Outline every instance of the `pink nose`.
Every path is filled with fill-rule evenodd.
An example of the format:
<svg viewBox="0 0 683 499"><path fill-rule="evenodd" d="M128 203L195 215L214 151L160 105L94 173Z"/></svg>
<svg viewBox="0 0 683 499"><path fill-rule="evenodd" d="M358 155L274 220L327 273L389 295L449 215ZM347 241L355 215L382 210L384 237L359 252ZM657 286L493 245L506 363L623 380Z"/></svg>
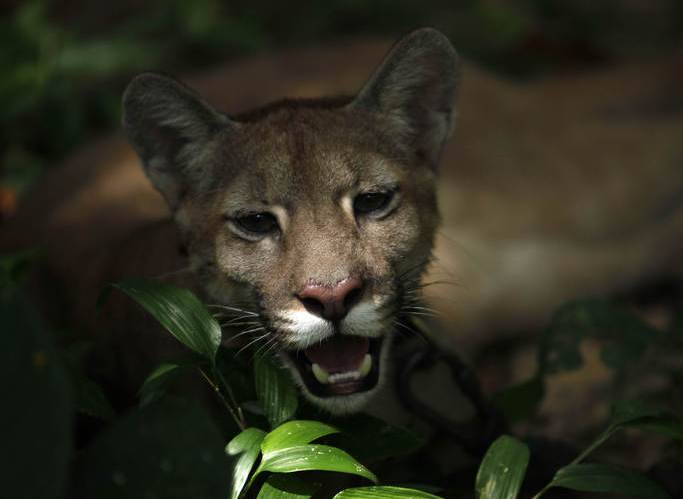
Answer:
<svg viewBox="0 0 683 499"><path fill-rule="evenodd" d="M321 317L330 321L338 321L344 318L352 307L359 301L362 294L363 284L360 279L353 277L349 277L334 285L330 286L309 282L297 296L304 306L309 312Z"/></svg>

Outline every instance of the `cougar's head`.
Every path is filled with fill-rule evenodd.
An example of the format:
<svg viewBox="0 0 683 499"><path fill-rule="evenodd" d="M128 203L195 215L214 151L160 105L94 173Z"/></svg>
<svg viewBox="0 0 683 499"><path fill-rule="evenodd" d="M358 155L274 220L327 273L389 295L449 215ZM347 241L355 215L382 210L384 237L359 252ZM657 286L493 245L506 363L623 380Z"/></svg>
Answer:
<svg viewBox="0 0 683 499"><path fill-rule="evenodd" d="M244 329L243 339L277 352L310 400L336 413L358 410L380 387L392 334L404 308L414 301L418 282L430 255L438 217L435 195L435 178L438 159L452 127L458 59L448 39L433 29L420 29L398 42L355 98L331 100L282 101L244 115L230 116L217 112L185 86L165 76L144 73L133 80L124 94L125 128L150 180L166 199L184 237L193 266L210 301L243 310L227 321Z"/></svg>

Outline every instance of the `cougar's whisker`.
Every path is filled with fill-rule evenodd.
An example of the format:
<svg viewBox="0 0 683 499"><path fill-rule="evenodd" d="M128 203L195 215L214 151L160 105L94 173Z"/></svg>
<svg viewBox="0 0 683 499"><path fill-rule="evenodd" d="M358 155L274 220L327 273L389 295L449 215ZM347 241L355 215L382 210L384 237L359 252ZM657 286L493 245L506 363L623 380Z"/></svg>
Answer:
<svg viewBox="0 0 683 499"><path fill-rule="evenodd" d="M228 341L233 341L245 335L252 334L258 332L262 330L265 330L265 327L259 327L255 328L249 329L245 331L241 331L241 332L235 335L230 336L230 338L228 338Z"/></svg>
<svg viewBox="0 0 683 499"><path fill-rule="evenodd" d="M266 338L270 335L270 332L266 332L265 334L258 337L252 340L237 351L234 356L237 357L242 352L251 346Z"/></svg>

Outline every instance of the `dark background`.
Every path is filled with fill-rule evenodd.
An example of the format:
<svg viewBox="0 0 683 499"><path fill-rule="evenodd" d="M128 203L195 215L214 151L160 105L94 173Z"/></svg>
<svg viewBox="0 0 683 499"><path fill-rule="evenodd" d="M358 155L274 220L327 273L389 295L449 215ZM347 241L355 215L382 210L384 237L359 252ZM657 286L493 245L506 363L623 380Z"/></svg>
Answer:
<svg viewBox="0 0 683 499"><path fill-rule="evenodd" d="M120 117L120 94L127 80L136 72L155 68L176 74L283 47L316 44L358 35L387 35L393 37L418 26L433 25L447 34L461 53L495 70L519 78L531 78L549 71L565 70L612 63L623 58L645 58L681 47L683 39L683 2L676 0L518 0L409 1L405 0L342 0L290 2L255 0L221 2L217 0L95 1L58 1L2 2L0 75L0 214L9 215L14 209L17 197L40 173L63 158L72 148L117 125Z"/></svg>

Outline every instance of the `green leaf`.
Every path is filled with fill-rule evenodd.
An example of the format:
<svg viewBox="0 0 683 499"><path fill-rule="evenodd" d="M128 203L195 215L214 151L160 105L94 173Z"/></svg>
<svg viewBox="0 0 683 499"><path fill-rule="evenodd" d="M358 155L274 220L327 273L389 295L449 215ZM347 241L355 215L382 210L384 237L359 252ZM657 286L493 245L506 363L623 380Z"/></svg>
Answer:
<svg viewBox="0 0 683 499"><path fill-rule="evenodd" d="M513 437L502 435L489 448L481 463L477 474L475 488L478 499L515 499L522 485L529 459L529 451L527 446Z"/></svg>
<svg viewBox="0 0 683 499"><path fill-rule="evenodd" d="M249 477L249 475L260 453L260 446L266 434L264 431L254 428L247 428L240 433L230 441L226 447L226 454L233 456L239 455L233 467L232 478L232 482L230 490L230 499L237 499L240 495Z"/></svg>
<svg viewBox="0 0 683 499"><path fill-rule="evenodd" d="M264 484L259 492L257 499L309 499L319 488L319 484L306 482L292 475L274 474L269 477Z"/></svg>
<svg viewBox="0 0 683 499"><path fill-rule="evenodd" d="M441 499L440 497L420 490L391 486L370 486L368 487L360 487L347 489L342 491L335 495L333 499L391 499L395 498L418 499Z"/></svg>
<svg viewBox="0 0 683 499"><path fill-rule="evenodd" d="M162 282L140 279L130 279L112 285L121 290L135 300L144 308L174 336L185 345L194 351L202 355L214 366L216 353L221 340L221 329L219 325L199 300L191 291Z"/></svg>
<svg viewBox="0 0 683 499"><path fill-rule="evenodd" d="M272 427L275 428L295 415L298 405L297 391L288 372L275 366L270 359L264 356L256 358L254 366L254 379L257 396Z"/></svg>
<svg viewBox="0 0 683 499"><path fill-rule="evenodd" d="M312 444L314 445L300 445L286 448L264 454L257 473L264 471L279 473L286 473L315 470L340 472L362 476L376 483L376 476L347 453L334 447Z"/></svg>
<svg viewBox="0 0 683 499"><path fill-rule="evenodd" d="M163 363L156 368L145 380L139 390L140 406L144 406L154 402L160 399L166 394L168 386L187 366L170 363Z"/></svg>
<svg viewBox="0 0 683 499"><path fill-rule="evenodd" d="M298 420L287 422L281 425L266 435L261 444L261 450L265 454L293 446L307 444L321 437L339 432L336 428L316 421Z"/></svg>
<svg viewBox="0 0 683 499"><path fill-rule="evenodd" d="M601 492L616 493L653 499L670 499L669 495L656 483L634 471L610 465L586 463L567 466L558 470L548 487L561 487L584 492Z"/></svg>

